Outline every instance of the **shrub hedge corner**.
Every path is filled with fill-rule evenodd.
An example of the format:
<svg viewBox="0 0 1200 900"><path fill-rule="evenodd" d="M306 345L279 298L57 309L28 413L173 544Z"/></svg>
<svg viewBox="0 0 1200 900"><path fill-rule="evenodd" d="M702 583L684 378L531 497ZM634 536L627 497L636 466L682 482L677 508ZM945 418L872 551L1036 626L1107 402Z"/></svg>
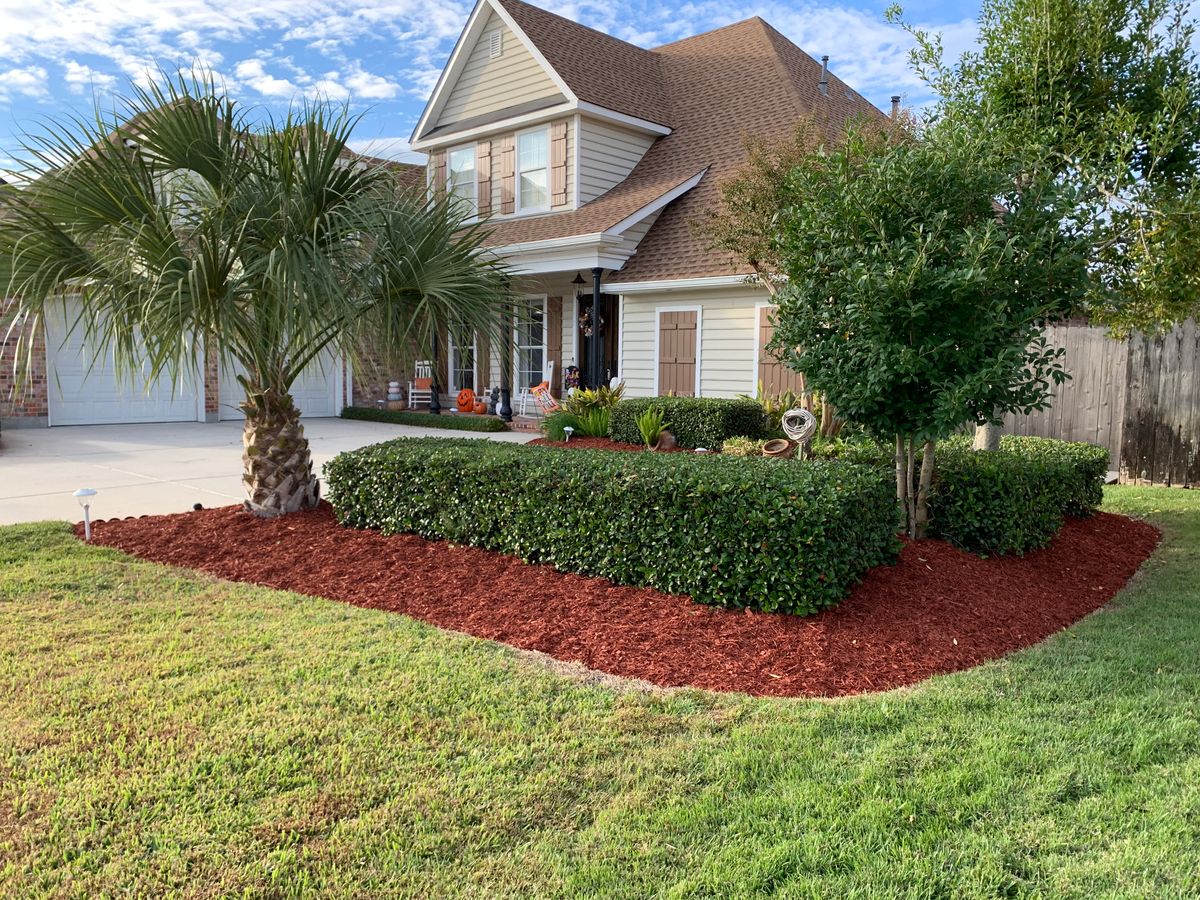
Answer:
<svg viewBox="0 0 1200 900"><path fill-rule="evenodd" d="M391 533L408 532L498 551L570 572L692 596L697 602L808 615L836 604L867 569L893 559L897 550L895 492L887 470L843 463L781 464L774 460L676 454L583 452L455 439L399 439L339 455L324 468L328 495L341 524Z"/></svg>
<svg viewBox="0 0 1200 900"><path fill-rule="evenodd" d="M766 416L761 405L752 400L712 398L672 397L634 398L621 400L612 409L610 436L616 442L641 444L642 440L637 424L638 415L651 406L664 411L667 430L673 434L680 446L690 449L702 448L720 450L724 441L735 436L762 439L768 437Z"/></svg>

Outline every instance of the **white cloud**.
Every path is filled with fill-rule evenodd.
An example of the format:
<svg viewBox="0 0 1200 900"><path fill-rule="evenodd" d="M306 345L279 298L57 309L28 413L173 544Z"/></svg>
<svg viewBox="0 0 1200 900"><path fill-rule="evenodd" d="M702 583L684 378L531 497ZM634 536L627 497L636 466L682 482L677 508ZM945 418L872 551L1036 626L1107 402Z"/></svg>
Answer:
<svg viewBox="0 0 1200 900"><path fill-rule="evenodd" d="M261 60L252 59L239 62L234 69L234 76L243 84L265 97L270 98L281 98L285 99L293 97L300 91L297 85L286 79L277 78L267 73Z"/></svg>
<svg viewBox="0 0 1200 900"><path fill-rule="evenodd" d="M64 64L65 69L64 80L74 93L81 93L90 89L111 89L117 81L116 77L110 73L102 72L73 60L66 60Z"/></svg>
<svg viewBox="0 0 1200 900"><path fill-rule="evenodd" d="M6 71L0 71L0 98L6 98L15 95L37 98L48 96L48 72L43 66L31 66L24 68L13 68Z"/></svg>
<svg viewBox="0 0 1200 900"><path fill-rule="evenodd" d="M357 139L347 142L350 149L361 154L405 162L423 164L426 160L425 154L412 150L407 137L377 137L365 139Z"/></svg>

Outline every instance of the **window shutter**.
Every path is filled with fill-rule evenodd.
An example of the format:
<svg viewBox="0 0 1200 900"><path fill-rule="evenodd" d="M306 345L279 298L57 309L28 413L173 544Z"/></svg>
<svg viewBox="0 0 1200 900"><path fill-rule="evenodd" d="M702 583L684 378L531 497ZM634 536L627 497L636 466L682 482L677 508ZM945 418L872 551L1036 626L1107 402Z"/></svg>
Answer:
<svg viewBox="0 0 1200 900"><path fill-rule="evenodd" d="M500 214L511 214L515 212L515 136L507 135L500 139Z"/></svg>
<svg viewBox="0 0 1200 900"><path fill-rule="evenodd" d="M430 156L430 164L432 168L433 176L433 186L435 196L439 197L444 196L447 178L447 159L445 150L439 150L433 152Z"/></svg>
<svg viewBox="0 0 1200 900"><path fill-rule="evenodd" d="M477 206L480 216L490 215L492 195L491 141L480 141L476 147L477 195Z"/></svg>
<svg viewBox="0 0 1200 900"><path fill-rule="evenodd" d="M551 125L550 131L551 183L551 206L565 206L567 202L567 122L556 122Z"/></svg>
<svg viewBox="0 0 1200 900"><path fill-rule="evenodd" d="M562 393L560 387L562 380L563 367L562 362L562 316L564 300L560 297L549 297L547 301L547 319L546 354L549 362L553 364L553 378L550 388L552 396L561 397Z"/></svg>

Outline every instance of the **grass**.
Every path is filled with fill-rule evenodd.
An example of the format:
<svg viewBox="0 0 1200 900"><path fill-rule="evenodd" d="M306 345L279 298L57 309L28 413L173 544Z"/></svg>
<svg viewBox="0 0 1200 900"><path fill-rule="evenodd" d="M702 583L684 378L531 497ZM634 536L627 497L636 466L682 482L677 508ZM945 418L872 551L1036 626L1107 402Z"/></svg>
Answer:
<svg viewBox="0 0 1200 900"><path fill-rule="evenodd" d="M427 412L379 409L364 407L345 407L340 414L342 418L372 421L392 424L465 431L486 432L509 431L507 424L498 417L467 415L447 410L436 416Z"/></svg>
<svg viewBox="0 0 1200 900"><path fill-rule="evenodd" d="M834 701L779 701L697 692L657 695L580 685L501 647L384 614L169 569L77 543L62 524L0 528L0 896L164 895L492 897L1039 897L1185 897L1200 892L1200 494L1178 490L1117 488L1107 494L1107 509L1149 517L1166 530L1165 543L1140 576L1108 609L1043 644L999 662L893 693Z"/></svg>

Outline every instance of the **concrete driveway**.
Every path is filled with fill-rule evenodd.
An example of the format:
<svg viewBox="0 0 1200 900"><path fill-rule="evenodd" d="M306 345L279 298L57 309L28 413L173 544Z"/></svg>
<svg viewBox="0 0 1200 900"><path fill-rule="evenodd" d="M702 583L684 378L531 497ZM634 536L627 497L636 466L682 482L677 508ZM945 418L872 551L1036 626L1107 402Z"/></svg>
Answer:
<svg viewBox="0 0 1200 900"><path fill-rule="evenodd" d="M236 421L207 424L190 423L84 426L34 429L5 429L0 438L0 524L53 519L79 521L83 516L72 494L80 486L98 490L91 510L95 519L187 511L196 503L211 507L240 503L244 496L241 480L241 423ZM329 418L305 419L304 424L317 469L340 452L402 436L474 437L525 443L538 435L525 432L480 433L429 429Z"/></svg>

